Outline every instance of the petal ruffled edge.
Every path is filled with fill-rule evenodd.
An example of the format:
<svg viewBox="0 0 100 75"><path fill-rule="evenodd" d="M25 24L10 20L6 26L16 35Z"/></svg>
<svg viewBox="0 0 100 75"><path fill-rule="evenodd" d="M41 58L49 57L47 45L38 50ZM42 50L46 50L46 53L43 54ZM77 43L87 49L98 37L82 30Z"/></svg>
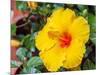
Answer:
<svg viewBox="0 0 100 75"><path fill-rule="evenodd" d="M55 40L50 39L47 32L43 30L42 30L40 31L39 31L37 36L35 38L35 44L37 48L41 51L47 50L55 45Z"/></svg>
<svg viewBox="0 0 100 75"><path fill-rule="evenodd" d="M85 43L89 40L90 31L90 27L86 19L81 16L80 16L76 18L73 22L69 29L69 32L73 35L71 36L75 39L79 39L77 40L82 41Z"/></svg>
<svg viewBox="0 0 100 75"><path fill-rule="evenodd" d="M63 25L68 26L70 26L75 18L76 18L75 12L72 10L68 8L67 8L63 11L61 20Z"/></svg>
<svg viewBox="0 0 100 75"><path fill-rule="evenodd" d="M65 61L65 51L64 53L63 49L60 48L56 46L55 47L49 50L45 51L41 51L40 54L40 58L43 60L44 64L48 70L49 71L57 71L63 64L64 59Z"/></svg>
<svg viewBox="0 0 100 75"><path fill-rule="evenodd" d="M85 49L85 45L81 42L77 40L76 40L74 41L73 41L71 45L67 50L65 60L63 63L63 67L67 68L68 69L76 67L80 65L83 57L86 50Z"/></svg>

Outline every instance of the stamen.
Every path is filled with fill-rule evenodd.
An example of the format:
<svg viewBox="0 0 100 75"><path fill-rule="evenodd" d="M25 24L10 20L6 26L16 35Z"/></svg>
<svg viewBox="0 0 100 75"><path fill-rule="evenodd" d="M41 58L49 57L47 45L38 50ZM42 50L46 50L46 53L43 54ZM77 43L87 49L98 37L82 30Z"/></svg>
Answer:
<svg viewBox="0 0 100 75"><path fill-rule="evenodd" d="M67 32L65 35L65 33L61 36L60 36L59 40L61 48L62 47L68 47L70 45L71 39L72 41L71 34L70 36Z"/></svg>
<svg viewBox="0 0 100 75"><path fill-rule="evenodd" d="M49 38L53 39L54 40L58 40L61 47L63 48L64 47L68 47L70 45L72 38L70 34L68 33L64 33L66 32L62 33L62 34L56 31L49 31L48 34Z"/></svg>
<svg viewBox="0 0 100 75"><path fill-rule="evenodd" d="M49 37L53 39L59 37L59 32L57 31L49 31L48 34Z"/></svg>

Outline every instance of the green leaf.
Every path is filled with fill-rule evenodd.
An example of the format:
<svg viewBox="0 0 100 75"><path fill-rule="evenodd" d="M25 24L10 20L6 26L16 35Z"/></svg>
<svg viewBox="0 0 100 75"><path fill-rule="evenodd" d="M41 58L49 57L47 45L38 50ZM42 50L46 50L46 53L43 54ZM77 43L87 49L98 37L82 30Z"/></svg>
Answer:
<svg viewBox="0 0 100 75"><path fill-rule="evenodd" d="M90 13L89 13L88 17L88 21L90 25L90 38L95 45L96 43L96 19L95 15L94 15Z"/></svg>
<svg viewBox="0 0 100 75"><path fill-rule="evenodd" d="M28 67L33 66L35 67L39 65L43 64L42 60L37 56L33 57L27 62L27 65Z"/></svg>
<svg viewBox="0 0 100 75"><path fill-rule="evenodd" d="M86 18L88 15L88 10L86 9L85 8L82 12L82 16Z"/></svg>
<svg viewBox="0 0 100 75"><path fill-rule="evenodd" d="M21 73L24 74L32 74L36 73L40 73L42 72L37 69L31 66L32 67L25 67L22 71Z"/></svg>
<svg viewBox="0 0 100 75"><path fill-rule="evenodd" d="M17 9L21 10L22 11L29 9L28 8L27 3L22 1L17 1L16 3Z"/></svg>
<svg viewBox="0 0 100 75"><path fill-rule="evenodd" d="M93 14L89 14L88 20L89 18L88 22L89 21L91 32L91 36L90 34L91 39L95 39L96 36L95 32L96 34L96 18Z"/></svg>
<svg viewBox="0 0 100 75"><path fill-rule="evenodd" d="M12 24L11 27L11 35L16 35L16 24Z"/></svg>
<svg viewBox="0 0 100 75"><path fill-rule="evenodd" d="M32 52L36 51L35 50L35 45L34 34L30 34L32 35L28 35L23 38L21 42L22 45L27 48Z"/></svg>
<svg viewBox="0 0 100 75"><path fill-rule="evenodd" d="M91 31L92 32L96 32L96 19L95 15L94 15L90 13L88 15L88 21L90 25Z"/></svg>
<svg viewBox="0 0 100 75"><path fill-rule="evenodd" d="M30 48L30 35L28 35L23 38L22 43L26 48Z"/></svg>
<svg viewBox="0 0 100 75"><path fill-rule="evenodd" d="M91 31L90 37L91 41L95 44L96 44L96 33L92 33Z"/></svg>
<svg viewBox="0 0 100 75"><path fill-rule="evenodd" d="M36 9L37 13L38 13L42 15L46 16L50 14L51 14L51 13L53 9L52 10L53 7L54 6L49 3L40 3L37 10Z"/></svg>
<svg viewBox="0 0 100 75"><path fill-rule="evenodd" d="M19 60L24 61L27 54L27 49L25 48L19 48L16 53L16 54L19 59Z"/></svg>
<svg viewBox="0 0 100 75"><path fill-rule="evenodd" d="M32 56L32 52L28 51L27 56L29 58L33 57Z"/></svg>
<svg viewBox="0 0 100 75"><path fill-rule="evenodd" d="M20 41L24 39L23 38L26 36L21 34L19 35L17 35L17 36Z"/></svg>
<svg viewBox="0 0 100 75"><path fill-rule="evenodd" d="M25 73L29 74L30 73L31 74L36 73L40 73L42 72L38 69L40 68L36 68L40 66L39 65L43 64L41 59L37 56L34 57L30 58L26 65L22 71L21 73Z"/></svg>
<svg viewBox="0 0 100 75"><path fill-rule="evenodd" d="M88 58L83 65L83 69L86 70L96 69L96 65L94 63L93 65L93 61L92 63Z"/></svg>
<svg viewBox="0 0 100 75"><path fill-rule="evenodd" d="M82 10L89 8L87 6L83 5L77 5L77 6L80 11L84 11Z"/></svg>
<svg viewBox="0 0 100 75"><path fill-rule="evenodd" d="M64 4L56 3L52 5L54 6L52 7L57 8L64 7ZM70 6L70 5L69 4L69 6Z"/></svg>
<svg viewBox="0 0 100 75"><path fill-rule="evenodd" d="M86 52L84 57L87 58L89 54L92 50L91 46L87 46L86 48Z"/></svg>
<svg viewBox="0 0 100 75"><path fill-rule="evenodd" d="M19 67L21 64L19 62L11 60L11 66L12 68L17 67Z"/></svg>

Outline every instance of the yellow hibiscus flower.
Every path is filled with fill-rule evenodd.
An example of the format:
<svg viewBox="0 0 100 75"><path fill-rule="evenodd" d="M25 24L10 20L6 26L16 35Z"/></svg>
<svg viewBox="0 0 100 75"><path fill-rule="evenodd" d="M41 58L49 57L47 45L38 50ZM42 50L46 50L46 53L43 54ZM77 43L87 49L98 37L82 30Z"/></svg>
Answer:
<svg viewBox="0 0 100 75"><path fill-rule="evenodd" d="M68 8L64 10L64 8L60 8L56 10L52 13L52 14L48 19L46 24L43 28L43 29L39 31L35 41L36 41L36 47L40 50L40 54L39 54L41 59L43 60L44 64L48 70L49 71L57 71L62 65L64 68L71 69L69 68L74 68L80 65L86 49L85 48L85 43L88 41L89 37L89 33L90 31L88 23L86 19L81 16L76 16L74 11Z"/></svg>

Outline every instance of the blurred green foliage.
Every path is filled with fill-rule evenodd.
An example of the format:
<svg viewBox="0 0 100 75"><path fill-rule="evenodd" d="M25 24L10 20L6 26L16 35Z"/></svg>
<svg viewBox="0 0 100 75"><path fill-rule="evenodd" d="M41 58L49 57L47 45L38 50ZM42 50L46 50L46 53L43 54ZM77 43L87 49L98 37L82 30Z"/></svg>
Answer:
<svg viewBox="0 0 100 75"><path fill-rule="evenodd" d="M17 61L13 60L11 61L11 65L12 69L14 67L20 67L20 65Z"/></svg>
<svg viewBox="0 0 100 75"><path fill-rule="evenodd" d="M26 55L27 53L27 49L26 48L22 48L22 47L18 49L16 53L17 56L20 61L24 61L26 56L28 55Z"/></svg>
<svg viewBox="0 0 100 75"><path fill-rule="evenodd" d="M11 26L11 33L12 37L14 35L16 35L16 26L17 25L13 24Z"/></svg>
<svg viewBox="0 0 100 75"><path fill-rule="evenodd" d="M86 70L96 69L95 64L88 59L87 59L83 66L83 69Z"/></svg>
<svg viewBox="0 0 100 75"><path fill-rule="evenodd" d="M16 5L17 9L21 10L22 11L27 10L28 9L27 4L25 1L21 1L20 3L20 1L16 1Z"/></svg>

